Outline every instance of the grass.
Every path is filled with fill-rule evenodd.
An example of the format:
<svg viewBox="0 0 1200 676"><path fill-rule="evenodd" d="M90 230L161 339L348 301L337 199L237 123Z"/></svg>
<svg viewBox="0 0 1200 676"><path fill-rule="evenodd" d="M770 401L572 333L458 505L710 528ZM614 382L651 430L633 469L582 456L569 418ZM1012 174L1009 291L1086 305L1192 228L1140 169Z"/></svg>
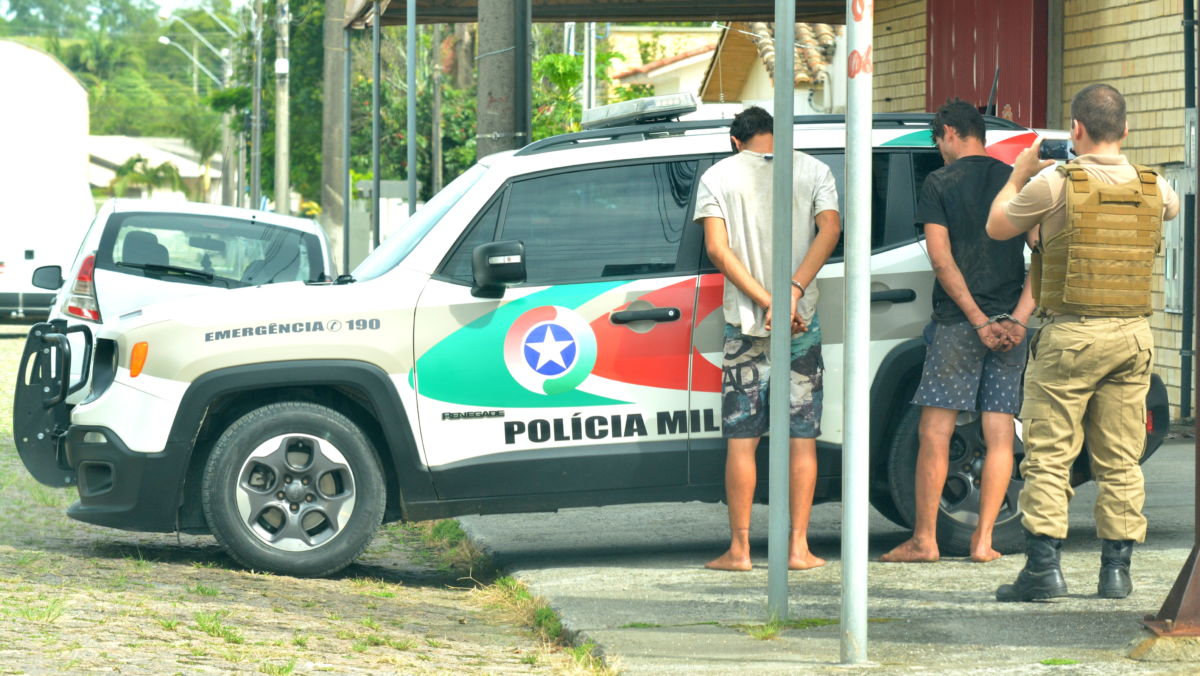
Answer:
<svg viewBox="0 0 1200 676"><path fill-rule="evenodd" d="M186 589L191 593L200 596L216 596L220 595L220 591L216 588L200 584L194 584Z"/></svg>
<svg viewBox="0 0 1200 676"><path fill-rule="evenodd" d="M1052 666L1069 665L1074 665L1079 663L1077 660L1064 658L1049 658L1040 661L1040 664Z"/></svg>
<svg viewBox="0 0 1200 676"><path fill-rule="evenodd" d="M258 671L261 673L279 676L290 674L293 672L296 666L296 659L292 658L284 663L280 663L267 661L259 664Z"/></svg>
<svg viewBox="0 0 1200 676"><path fill-rule="evenodd" d="M513 620L531 628L538 637L546 643L548 653L558 650L570 656L577 666L597 676L612 676L617 672L604 663L603 659L595 654L596 644L589 642L578 645L572 645L563 628L561 618L542 598L532 595L525 584L509 576L504 576L478 591L491 606L505 609ZM520 659L523 664L535 664L538 658L535 654L531 662L528 655Z"/></svg>
<svg viewBox="0 0 1200 676"><path fill-rule="evenodd" d="M238 630L224 623L224 619L228 614L227 610L208 612L196 612L194 617L200 630L211 636L225 640L227 643L238 644L244 643L244 638Z"/></svg>
<svg viewBox="0 0 1200 676"><path fill-rule="evenodd" d="M617 628L659 628L662 626L660 624L648 622L630 622Z"/></svg>
<svg viewBox="0 0 1200 676"><path fill-rule="evenodd" d="M752 624L730 625L737 629L758 640L772 640L776 638L786 629L806 629L827 626L836 625L840 622L836 619L822 618L806 618L782 621L773 621L762 624Z"/></svg>
<svg viewBox="0 0 1200 676"><path fill-rule="evenodd" d="M61 599L56 599L43 606L25 606L16 610L15 614L19 617L29 621L41 623L51 623L60 618L64 611L64 603Z"/></svg>
<svg viewBox="0 0 1200 676"><path fill-rule="evenodd" d="M475 546L467 537L458 521L453 519L408 523L399 526L404 538L411 544L416 544L416 558L425 564L445 573L458 575L475 580L488 577L492 574L493 566L489 557Z"/></svg>
<svg viewBox="0 0 1200 676"><path fill-rule="evenodd" d="M161 627L166 630L171 631L175 630L179 623L179 620L171 619L161 618L157 621Z"/></svg>

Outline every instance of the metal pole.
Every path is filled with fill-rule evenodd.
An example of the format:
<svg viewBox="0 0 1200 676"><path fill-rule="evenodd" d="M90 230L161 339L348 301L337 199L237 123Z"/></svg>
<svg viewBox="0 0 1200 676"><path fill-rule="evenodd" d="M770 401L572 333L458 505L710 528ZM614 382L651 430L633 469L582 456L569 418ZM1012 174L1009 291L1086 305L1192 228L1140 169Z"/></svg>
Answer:
<svg viewBox="0 0 1200 676"><path fill-rule="evenodd" d="M442 131L442 80L443 76L441 54L442 24L434 24L433 29L432 41L434 54L432 76L433 93L432 112L431 153L431 194L435 194L440 191L443 185L443 154Z"/></svg>
<svg viewBox="0 0 1200 676"><path fill-rule="evenodd" d="M868 487L870 423L868 405L869 398L870 276L872 129L872 55L873 3L860 0L847 0L847 75L846 156L845 317L842 486L842 557L841 662L850 664L865 662L867 658L867 613Z"/></svg>
<svg viewBox="0 0 1200 676"><path fill-rule="evenodd" d="M238 171L234 167L234 136L232 128L232 113L227 111L222 116L222 151L223 155L222 170L222 205L231 206L235 204L235 177ZM225 70L221 85L222 89L229 87L233 74L231 57L225 63Z"/></svg>
<svg viewBox="0 0 1200 676"><path fill-rule="evenodd" d="M290 65L289 58L290 16L288 0L280 0L279 5L279 13L277 22L275 71L276 77L275 126L275 212L286 215L290 214L290 135L289 78Z"/></svg>
<svg viewBox="0 0 1200 676"><path fill-rule="evenodd" d="M204 45L219 58L223 58L220 51L187 21L181 17L171 16L169 22L177 22L184 26L194 37Z"/></svg>
<svg viewBox="0 0 1200 676"><path fill-rule="evenodd" d="M581 99L582 109L586 110L595 107L595 84L594 80L595 74L595 22L585 22L583 51L584 59Z"/></svg>
<svg viewBox="0 0 1200 676"><path fill-rule="evenodd" d="M774 152L772 202L771 314L774 319L770 337L770 377L775 386L769 389L769 514L768 537L768 616L774 622L788 619L788 546L790 531L790 387L785 385L790 382L791 313L792 237L794 94L794 49L790 47L795 41L795 3L791 0L775 0L775 44L786 48L777 48L774 77Z"/></svg>
<svg viewBox="0 0 1200 676"><path fill-rule="evenodd" d="M352 88L351 83L352 67L351 34L349 29L343 29L344 66L343 71L344 94L343 101L343 160L342 164L343 174L343 248L342 274L350 274L350 232L353 191L350 164L351 159L352 115Z"/></svg>
<svg viewBox="0 0 1200 676"><path fill-rule="evenodd" d="M251 161L251 184L250 209L259 209L261 201L262 97L263 21L263 0L256 0L253 35L254 47L254 78L252 98Z"/></svg>
<svg viewBox="0 0 1200 676"><path fill-rule="evenodd" d="M406 0L406 43L407 119L406 124L407 176L408 212L410 216L416 211L417 201L417 174L416 69L417 28L416 23L416 0Z"/></svg>
<svg viewBox="0 0 1200 676"><path fill-rule="evenodd" d="M516 136L514 146L519 148L531 142L531 124L532 108L531 99L532 85L531 62L531 25L532 13L531 0L515 0L513 13L514 23L514 43L513 130Z"/></svg>
<svg viewBox="0 0 1200 676"><path fill-rule="evenodd" d="M380 194L381 190L380 145L380 125L381 121L380 98L381 63L381 0L373 0L372 42L373 60L372 99L372 195L371 225L372 233L372 250L378 247L380 242Z"/></svg>

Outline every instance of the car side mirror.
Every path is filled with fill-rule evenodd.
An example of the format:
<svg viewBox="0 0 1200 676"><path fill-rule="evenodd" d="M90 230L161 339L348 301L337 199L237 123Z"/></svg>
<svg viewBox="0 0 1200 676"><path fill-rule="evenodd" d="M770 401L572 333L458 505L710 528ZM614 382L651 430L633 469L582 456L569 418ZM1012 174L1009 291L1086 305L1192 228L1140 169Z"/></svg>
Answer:
<svg viewBox="0 0 1200 676"><path fill-rule="evenodd" d="M499 241L479 245L472 250L472 269L475 283L471 291L472 295L481 298L502 298L506 287L526 282L525 251L522 241Z"/></svg>
<svg viewBox="0 0 1200 676"><path fill-rule="evenodd" d="M64 281L62 277L62 268L56 265L39 267L34 270L31 283L34 287L50 290L57 290L63 285Z"/></svg>

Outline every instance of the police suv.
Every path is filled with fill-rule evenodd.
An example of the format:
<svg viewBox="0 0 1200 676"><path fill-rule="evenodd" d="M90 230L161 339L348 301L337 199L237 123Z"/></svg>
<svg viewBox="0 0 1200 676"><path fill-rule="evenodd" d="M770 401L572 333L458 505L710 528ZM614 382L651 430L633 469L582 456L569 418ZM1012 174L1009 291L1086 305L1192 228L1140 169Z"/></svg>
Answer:
<svg viewBox="0 0 1200 676"><path fill-rule="evenodd" d="M624 503L723 499L724 442L721 435L722 277L706 257L702 229L691 221L698 176L730 152L728 121L678 121L682 97L660 97L602 110L599 127L538 141L516 151L487 156L441 191L399 231L338 283L267 285L146 307L97 332L94 351L72 354L65 333L89 328L41 323L29 335L16 394L14 436L27 469L44 484L77 486L79 497L67 514L82 521L129 530L211 532L236 560L251 568L304 576L330 575L360 555L382 522ZM931 140L928 114L876 115L872 137L871 502L899 525L912 523L918 412L909 402L920 376L934 278L913 213L923 178L944 163ZM819 275L826 375L817 500L839 499L842 428L843 266L840 247ZM983 446L978 418L964 413L951 446L951 471L940 505L939 534L945 554L965 553L977 517ZM844 122L839 115L796 118L795 146L829 164L844 195ZM1010 163L1039 133L1004 120L988 117L987 151ZM1155 377L1149 400L1147 458L1161 443L1167 425L1166 390ZM1020 544L1014 477L994 534L998 548L1011 550ZM72 409L67 406L72 359L82 359L91 394ZM1088 463L1081 454L1074 482L1088 480Z"/></svg>

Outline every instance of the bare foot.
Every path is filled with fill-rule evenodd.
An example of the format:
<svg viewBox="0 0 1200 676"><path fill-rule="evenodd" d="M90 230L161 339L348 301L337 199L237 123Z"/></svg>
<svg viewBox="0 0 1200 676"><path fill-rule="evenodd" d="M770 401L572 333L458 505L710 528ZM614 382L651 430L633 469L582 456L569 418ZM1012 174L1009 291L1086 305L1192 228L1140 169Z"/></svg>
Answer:
<svg viewBox="0 0 1200 676"><path fill-rule="evenodd" d="M1002 557L1002 554L995 550L990 548L979 550L972 550L970 557L970 561L984 563L996 560Z"/></svg>
<svg viewBox="0 0 1200 676"><path fill-rule="evenodd" d="M889 552L881 556L880 560L884 562L908 562L912 563L931 562L936 562L941 558L936 544L929 546L923 546L913 539L909 539Z"/></svg>
<svg viewBox="0 0 1200 676"><path fill-rule="evenodd" d="M705 568L714 570L731 571L750 571L752 567L749 556L735 556L732 552L728 551L719 557L705 564Z"/></svg>
<svg viewBox="0 0 1200 676"><path fill-rule="evenodd" d="M981 540L977 534L973 534L971 540L970 561L984 563L996 560L1002 557L1002 554L992 548L990 536L986 542Z"/></svg>
<svg viewBox="0 0 1200 676"><path fill-rule="evenodd" d="M806 570L820 567L826 564L825 560L812 554L810 551L802 555L794 555L789 557L788 566L789 570Z"/></svg>

